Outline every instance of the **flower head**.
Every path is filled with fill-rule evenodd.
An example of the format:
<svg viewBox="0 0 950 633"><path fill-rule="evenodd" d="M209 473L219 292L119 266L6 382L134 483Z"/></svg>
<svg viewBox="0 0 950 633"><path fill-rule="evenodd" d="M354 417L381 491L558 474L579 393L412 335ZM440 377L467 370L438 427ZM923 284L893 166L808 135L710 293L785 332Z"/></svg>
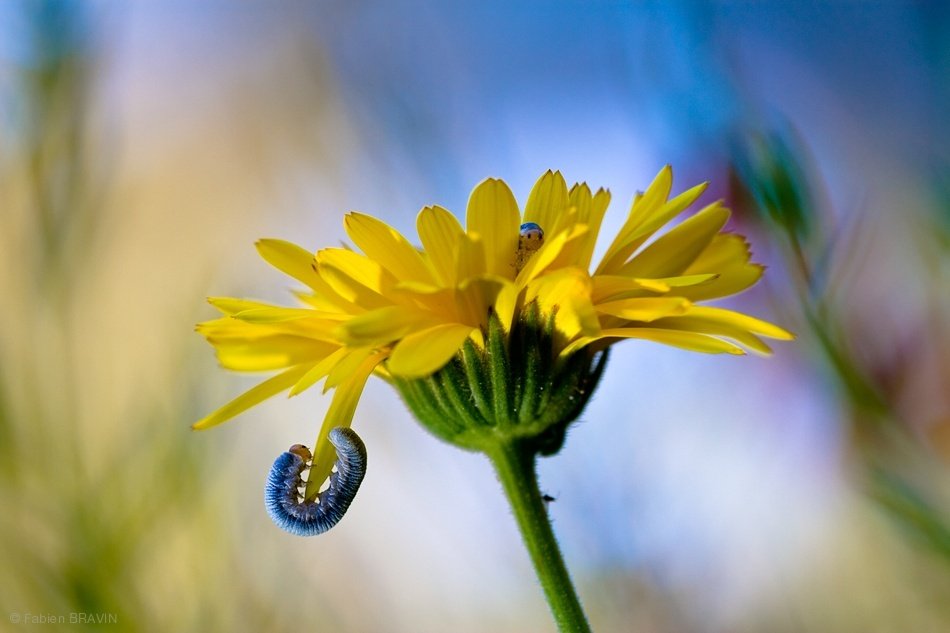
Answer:
<svg viewBox="0 0 950 633"><path fill-rule="evenodd" d="M594 354L623 339L644 339L700 352L742 354L745 348L764 354L771 352L761 337L790 340L791 334L774 325L732 310L699 305L703 301L734 294L756 283L764 269L750 262L749 247L742 236L722 231L730 213L719 201L708 205L652 241L657 233L696 201L707 186L699 185L671 198L672 171L666 166L644 193L636 196L628 217L597 266L591 270L593 251L610 196L603 188L594 193L582 182L569 189L560 173L547 171L531 190L523 215L506 183L490 178L476 186L468 203L465 228L446 208L424 207L416 219L421 249L379 219L355 212L345 216L346 232L359 251L333 247L314 253L282 240L264 239L256 244L263 259L309 288L296 294L304 306L291 308L232 298L209 299L224 316L197 326L214 348L223 367L239 371L280 370L276 374L195 424L199 430L220 424L263 400L286 390L293 396L323 380L323 390L335 392L318 438L306 494L311 498L329 473L335 456L327 438L331 427L349 426L365 382L373 372L395 383L406 396L416 382L454 365L472 367L474 356L490 354L493 345L501 345L506 355L535 353L524 349L525 341L543 339L552 369L546 376L550 387L566 380L561 369L580 354L584 360L570 385L588 395L596 381ZM406 401L418 412L411 397Z"/></svg>

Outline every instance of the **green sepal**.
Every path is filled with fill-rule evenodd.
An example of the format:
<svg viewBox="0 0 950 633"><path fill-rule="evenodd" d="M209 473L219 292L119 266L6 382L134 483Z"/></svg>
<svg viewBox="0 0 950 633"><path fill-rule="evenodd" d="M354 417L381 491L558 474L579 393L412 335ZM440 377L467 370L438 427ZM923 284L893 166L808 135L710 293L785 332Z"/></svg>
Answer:
<svg viewBox="0 0 950 633"><path fill-rule="evenodd" d="M490 381L484 356L475 346L471 339L466 339L461 351L461 358L466 375L465 379L475 405L488 426L496 426L490 393ZM433 375L438 376L443 373L444 369Z"/></svg>
<svg viewBox="0 0 950 633"><path fill-rule="evenodd" d="M485 363L489 369L492 398L493 411L496 422L499 426L511 426L516 420L516 413L513 406L517 389L510 389L508 385L515 386L516 381L512 381L511 367L508 357L508 338L500 321L495 314L491 314L489 321L487 344L487 350L485 356Z"/></svg>
<svg viewBox="0 0 950 633"><path fill-rule="evenodd" d="M533 302L525 307L508 332L496 315L492 314L483 335L484 347L478 346L470 338L447 365L430 376L416 379L394 378L394 383L409 408L425 427L438 437L464 449L482 451L502 443L516 442L533 454L550 455L558 452L563 444L568 426L579 417L599 381L606 362L607 352L584 348L565 358L557 357L564 342L558 340L554 314L543 314Z"/></svg>

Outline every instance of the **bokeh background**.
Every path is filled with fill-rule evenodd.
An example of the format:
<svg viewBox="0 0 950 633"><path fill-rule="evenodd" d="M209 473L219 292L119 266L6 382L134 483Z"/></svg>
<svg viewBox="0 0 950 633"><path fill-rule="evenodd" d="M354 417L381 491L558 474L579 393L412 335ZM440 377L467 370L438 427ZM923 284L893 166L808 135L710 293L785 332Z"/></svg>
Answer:
<svg viewBox="0 0 950 633"><path fill-rule="evenodd" d="M476 632L552 631L554 626L488 462L441 444L415 424L391 389L371 380L354 422L371 452L368 478L343 524L323 537L302 541L272 527L262 508L263 479L275 456L293 442L309 442L329 402L315 391L290 401L279 397L216 430L195 434L188 425L258 380L221 372L192 324L213 316L204 296L231 295L286 302L293 282L259 260L251 244L260 236L285 238L314 250L343 241L342 215L353 208L377 215L411 236L419 208L437 202L461 214L471 188L487 175L505 178L523 203L534 180L549 167L614 193L603 231L619 228L631 199L666 162L675 166L674 191L710 179L706 202L723 196L735 211L732 228L750 235L757 260L769 265L763 284L724 303L779 322L799 334L772 357L706 357L637 341L617 347L597 395L561 452L539 466L557 532L595 630L638 632L941 632L950 630L950 226L950 4L937 2L762 3L623 2L577 3L167 2L9 1L0 10L0 630ZM102 625L16 624L13 615L69 617L72 613L116 615Z"/></svg>

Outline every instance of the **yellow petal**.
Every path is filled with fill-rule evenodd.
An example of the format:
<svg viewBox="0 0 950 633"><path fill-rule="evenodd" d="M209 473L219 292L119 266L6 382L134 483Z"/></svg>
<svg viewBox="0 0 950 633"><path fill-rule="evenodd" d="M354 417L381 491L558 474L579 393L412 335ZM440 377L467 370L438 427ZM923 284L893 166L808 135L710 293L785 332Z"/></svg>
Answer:
<svg viewBox="0 0 950 633"><path fill-rule="evenodd" d="M460 348L473 329L471 326L458 324L443 324L410 335L401 340L394 348L386 365L393 376L419 377L428 375L443 367L455 354Z"/></svg>
<svg viewBox="0 0 950 633"><path fill-rule="evenodd" d="M360 307L351 302L344 299L323 279L318 274L312 285L317 288L311 293L292 291L302 302L311 307L325 313L332 312L343 314L350 314L361 311ZM313 266L316 273L316 263L314 259Z"/></svg>
<svg viewBox="0 0 950 633"><path fill-rule="evenodd" d="M424 296L436 294L444 291L445 287L429 283L415 282L398 282L392 289L393 294L399 296L415 296L420 295Z"/></svg>
<svg viewBox="0 0 950 633"><path fill-rule="evenodd" d="M575 207L569 206L559 213L554 220L551 229L546 231L547 234L557 234L564 231L568 231L575 227L578 223L578 212Z"/></svg>
<svg viewBox="0 0 950 633"><path fill-rule="evenodd" d="M660 171L642 195L636 198L635 204L645 210L656 208L667 200L671 191L673 177L671 165L665 165Z"/></svg>
<svg viewBox="0 0 950 633"><path fill-rule="evenodd" d="M324 262L318 264L318 271L320 276L334 292L354 306L352 313L358 313L370 309L384 307L392 304L392 301L353 278L345 270Z"/></svg>
<svg viewBox="0 0 950 633"><path fill-rule="evenodd" d="M693 306L685 315L713 323L720 323L775 339L784 340L794 340L794 335L781 327L760 319L738 312L726 309L708 306Z"/></svg>
<svg viewBox="0 0 950 633"><path fill-rule="evenodd" d="M727 353L737 355L744 355L744 351L735 345L720 339L694 332L678 331L655 328L623 328L605 329L597 339L608 339L615 338L619 339L636 338L648 340L692 351L707 353Z"/></svg>
<svg viewBox="0 0 950 633"><path fill-rule="evenodd" d="M314 498L319 491L320 487L329 475L336 458L335 450L328 440L329 431L337 426L349 427L351 423L366 381L380 362L387 356L388 352L379 352L366 358L352 375L337 387L314 446L314 455L307 483L305 495L308 499Z"/></svg>
<svg viewBox="0 0 950 633"><path fill-rule="evenodd" d="M427 313L436 321L445 322L452 322L460 320L458 307L455 301L456 289L451 287L435 287L424 284L404 283L397 284L393 291L393 296L400 305L408 306L415 310Z"/></svg>
<svg viewBox="0 0 950 633"><path fill-rule="evenodd" d="M730 214L729 210L717 203L707 207L695 215L687 219L651 244L620 269L620 273L633 277L666 277L680 275L692 264L727 222Z"/></svg>
<svg viewBox="0 0 950 633"><path fill-rule="evenodd" d="M617 275L594 275L593 280L592 298L595 303L599 303L626 298L644 296L652 296L658 293L665 293L670 291L670 286L662 282L651 280L636 279Z"/></svg>
<svg viewBox="0 0 950 633"><path fill-rule="evenodd" d="M337 336L348 345L383 345L399 339L415 330L428 326L434 325L437 320L433 315L425 313L418 309L406 306L390 306L369 311L340 325Z"/></svg>
<svg viewBox="0 0 950 633"><path fill-rule="evenodd" d="M559 216L569 207L569 194L565 180L559 171L555 172L548 170L538 180L530 192L525 208L524 221L537 223L548 235L554 235Z"/></svg>
<svg viewBox="0 0 950 633"><path fill-rule="evenodd" d="M667 201L647 215L643 217L631 235L630 243L635 250L659 229L665 225L696 201L708 187L708 182L703 182Z"/></svg>
<svg viewBox="0 0 950 633"><path fill-rule="evenodd" d="M505 331L510 331L515 311L517 307L519 294L519 288L513 283L505 279L501 288L496 297L494 304L494 309Z"/></svg>
<svg viewBox="0 0 950 633"><path fill-rule="evenodd" d="M577 222L588 226L588 233L584 236L582 245L577 260L577 264L585 269L589 268L601 226L603 218L610 201L610 193L603 189L599 189L594 196L590 199L590 191L585 182L571 190L571 204L577 207L578 211Z"/></svg>
<svg viewBox="0 0 950 633"><path fill-rule="evenodd" d="M461 283L484 275L487 267L484 245L480 236L464 234L460 238L456 254L456 277L457 283Z"/></svg>
<svg viewBox="0 0 950 633"><path fill-rule="evenodd" d="M417 229L423 246L427 254L435 276L444 285L449 286L455 284L455 255L464 230L459 222L452 213L439 206L431 206L422 209L417 218Z"/></svg>
<svg viewBox="0 0 950 633"><path fill-rule="evenodd" d="M631 255L651 236L659 229L692 204L705 190L709 183L702 183L680 194L671 200L667 200L671 189L672 173L668 165L657 177L648 189L647 193L636 197L626 221L609 248L597 270L598 273L612 274L618 271Z"/></svg>
<svg viewBox="0 0 950 633"><path fill-rule="evenodd" d="M327 377L324 387L324 393L336 387L351 377L362 365L365 361L374 351L372 347L358 347L354 348L347 348L347 352L337 364L332 367Z"/></svg>
<svg viewBox="0 0 950 633"><path fill-rule="evenodd" d="M262 258L274 267L316 290L320 289L316 273L312 266L313 254L305 249L287 241L276 239L262 239L257 241L255 245Z"/></svg>
<svg viewBox="0 0 950 633"><path fill-rule="evenodd" d="M576 223L570 224L576 218L576 213L572 208L564 215L567 218L566 225L570 225L570 232L564 245L552 263L548 266L548 270L556 270L561 268L576 267L587 269L587 267L582 261L582 252L584 248L589 231L586 225Z"/></svg>
<svg viewBox="0 0 950 633"><path fill-rule="evenodd" d="M689 274L704 273L717 273L718 277L714 281L698 286L682 289L677 293L696 301L727 296L740 292L754 284L762 275L764 269L761 265L749 263L750 257L748 244L742 236L735 234L719 234L689 267L685 272Z"/></svg>
<svg viewBox="0 0 950 633"><path fill-rule="evenodd" d="M229 338L254 339L279 333L274 329L245 323L229 317L223 317L216 319L196 324L196 331L210 340L212 337Z"/></svg>
<svg viewBox="0 0 950 633"><path fill-rule="evenodd" d="M478 235L482 242L485 255L485 273L511 278L515 275L511 265L512 259L517 250L519 237L520 215L516 201L506 183L501 180L489 178L480 183L473 191L469 200L466 215L468 235Z"/></svg>
<svg viewBox="0 0 950 633"><path fill-rule="evenodd" d="M564 336L564 340L569 341L582 336L596 336L602 330L594 307L587 297L579 296L569 296L561 302L555 315L555 328Z"/></svg>
<svg viewBox="0 0 950 633"><path fill-rule="evenodd" d="M742 235L732 233L718 234L711 243L688 269L689 274L705 272L718 272L736 262L744 264L750 261L751 255L749 244Z"/></svg>
<svg viewBox="0 0 950 633"><path fill-rule="evenodd" d="M246 310L255 309L271 308L276 306L264 302L228 297L207 297L208 303L226 315L233 315Z"/></svg>
<svg viewBox="0 0 950 633"><path fill-rule="evenodd" d="M654 282L662 284L672 288L677 288L688 287L705 284L718 278L719 274L709 273L697 274L658 278L659 279L647 279L639 278L637 281L645 284L650 282Z"/></svg>
<svg viewBox="0 0 950 633"><path fill-rule="evenodd" d="M695 332L724 337L732 339L751 350L764 355L772 354L771 348L757 336L746 330L728 324L710 321L688 315L659 319L650 325L659 328Z"/></svg>
<svg viewBox="0 0 950 633"><path fill-rule="evenodd" d="M633 298L597 304L595 308L598 312L622 318L626 320L648 322L664 317L684 314L691 304L688 300L678 297L651 297L649 298Z"/></svg>
<svg viewBox="0 0 950 633"><path fill-rule="evenodd" d="M265 337L281 334L300 336L325 341L332 341L336 340L333 332L340 322L336 319L323 319L319 318L303 319L265 323L251 323L242 321L232 317L225 317L201 323L196 326L196 330L210 340L229 339L236 339L253 341Z"/></svg>
<svg viewBox="0 0 950 633"><path fill-rule="evenodd" d="M196 430L203 430L220 424L229 420L257 404L289 388L312 367L308 364L303 364L291 368L257 385L191 426Z"/></svg>
<svg viewBox="0 0 950 633"><path fill-rule="evenodd" d="M293 385L288 395L290 397L295 396L309 388L321 379L327 376L330 372L349 352L348 348L342 347L327 356L315 365Z"/></svg>
<svg viewBox="0 0 950 633"><path fill-rule="evenodd" d="M328 248L318 252L316 256L317 266L326 265L345 272L352 279L379 294L386 295L396 283L396 279L377 262L368 257L347 249L335 248Z"/></svg>
<svg viewBox="0 0 950 633"><path fill-rule="evenodd" d="M375 261L401 281L419 281L433 283L434 279L421 254L398 232L383 222L371 216L351 211L345 218L345 227L348 235L367 257Z"/></svg>
<svg viewBox="0 0 950 633"><path fill-rule="evenodd" d="M726 341L697 333L649 328L621 328L612 330L604 330L603 335L608 336L618 336L624 338L641 338L692 351L707 353L727 353L737 355L744 355L745 353L742 349Z"/></svg>
<svg viewBox="0 0 950 633"><path fill-rule="evenodd" d="M575 183L571 188L568 196L569 202L569 206L577 210L578 217L578 221L586 223L591 213L592 201L592 194L589 186L585 183Z"/></svg>
<svg viewBox="0 0 950 633"><path fill-rule="evenodd" d="M526 303L537 299L542 310L550 311L567 297L572 295L589 296L592 288L592 281L587 272L579 268L567 268L546 275L538 279L527 288L526 297Z"/></svg>
<svg viewBox="0 0 950 633"><path fill-rule="evenodd" d="M290 335L278 334L253 339L221 338L211 336L207 339L215 348L217 358L222 367L236 371L266 371L280 369L304 363L318 361L334 351L339 345L330 342Z"/></svg>
<svg viewBox="0 0 950 633"><path fill-rule="evenodd" d="M672 171L668 164L660 172L648 188L646 193L640 193L636 194L626 221L614 239L597 269L598 274L614 274L635 249L631 244L637 227L667 199L672 185Z"/></svg>
<svg viewBox="0 0 950 633"><path fill-rule="evenodd" d="M324 294L320 294L300 291L291 291L301 302L310 307L325 313L328 312L340 312L341 308L342 298L336 297L334 301L328 300ZM354 308L348 307L341 311L350 313ZM325 285L328 292L332 291L321 278L321 283ZM350 306L353 304L346 303Z"/></svg>
<svg viewBox="0 0 950 633"><path fill-rule="evenodd" d="M719 275L710 273L679 276L653 279L645 278L631 278L623 276L607 275L598 275L594 276L593 299L595 303L602 303L613 300L638 297L647 297L671 292L676 287L678 296L680 288L696 286L708 283L716 279Z"/></svg>
<svg viewBox="0 0 950 633"><path fill-rule="evenodd" d="M612 253L609 262L606 257L601 266L604 270L616 271L623 265L627 258L649 239L654 233L693 203L707 188L708 183L702 183L681 194L658 207L647 211L641 211L638 207L637 214L632 215L617 241L618 248Z"/></svg>
<svg viewBox="0 0 950 633"><path fill-rule="evenodd" d="M311 309L299 308L289 308L278 306L270 306L247 309L236 313L232 315L234 319L249 323L257 323L261 324L276 323L304 319L320 319L322 315Z"/></svg>
<svg viewBox="0 0 950 633"><path fill-rule="evenodd" d="M468 280L460 284L454 295L454 302L460 322L473 326L487 326L489 310L494 304L498 295L504 286L506 280L498 277L483 276L478 278Z"/></svg>
<svg viewBox="0 0 950 633"><path fill-rule="evenodd" d="M568 268L543 276L527 287L525 299L527 303L536 300L541 311L546 314L555 313L555 327L569 340L581 335L587 336L596 334L600 328L594 307L590 299L592 283L587 271L579 268Z"/></svg>
<svg viewBox="0 0 950 633"><path fill-rule="evenodd" d="M316 294L306 301L318 309L333 311L351 312L355 307L352 303L339 296L319 275L315 267L314 255L308 251L289 242L273 239L262 239L257 242L256 246L262 258L276 268L308 285Z"/></svg>

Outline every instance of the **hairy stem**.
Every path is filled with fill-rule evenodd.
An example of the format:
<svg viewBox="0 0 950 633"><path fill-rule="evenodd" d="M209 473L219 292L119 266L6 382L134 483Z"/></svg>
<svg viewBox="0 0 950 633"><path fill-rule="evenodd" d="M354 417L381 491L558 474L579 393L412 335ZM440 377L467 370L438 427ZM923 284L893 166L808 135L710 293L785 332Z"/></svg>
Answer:
<svg viewBox="0 0 950 633"><path fill-rule="evenodd" d="M534 451L516 440L504 439L487 452L507 497L558 627L562 633L571 632L590 633L590 628L564 562L548 516L546 507L537 483Z"/></svg>

